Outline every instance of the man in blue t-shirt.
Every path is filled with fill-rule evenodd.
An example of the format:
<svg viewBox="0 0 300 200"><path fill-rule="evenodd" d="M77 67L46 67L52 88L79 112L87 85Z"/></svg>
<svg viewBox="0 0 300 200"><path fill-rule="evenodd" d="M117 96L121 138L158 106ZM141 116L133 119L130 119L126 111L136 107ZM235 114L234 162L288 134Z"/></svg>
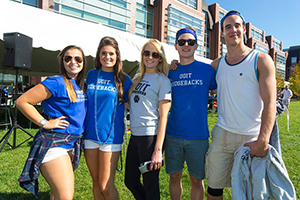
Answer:
<svg viewBox="0 0 300 200"><path fill-rule="evenodd" d="M172 83L172 104L168 120L165 144L165 149L166 171L170 176L169 186L171 199L180 199L182 191L181 181L182 171L185 162L187 163L191 184L191 199L204 199L204 191L203 180L205 177L205 157L208 147L208 143L209 133L207 121L207 110L209 90L215 90L217 87L215 80L215 71L211 65L194 60L194 53L198 47L196 31L192 28L188 27L179 30L176 35L175 47L179 55L179 62L176 70L169 71L169 77Z"/></svg>

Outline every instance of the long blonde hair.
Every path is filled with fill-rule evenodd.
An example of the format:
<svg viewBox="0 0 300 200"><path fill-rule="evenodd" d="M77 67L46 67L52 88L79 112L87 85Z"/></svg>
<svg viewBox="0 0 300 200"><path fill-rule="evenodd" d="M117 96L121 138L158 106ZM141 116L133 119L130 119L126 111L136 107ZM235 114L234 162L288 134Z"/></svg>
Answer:
<svg viewBox="0 0 300 200"><path fill-rule="evenodd" d="M66 47L58 54L59 67L59 71L60 73L63 77L66 85L67 93L71 102L77 102L77 96L74 88L70 79L67 74L67 72L64 66L63 58L66 52L71 49L76 49L80 51L82 55L83 61L83 67L81 71L78 74L76 78L76 82L80 89L83 90L84 90L84 78L86 66L86 59L83 50L79 47L74 45L70 45Z"/></svg>
<svg viewBox="0 0 300 200"><path fill-rule="evenodd" d="M155 47L156 50L159 54L161 58L161 60L157 66L156 67L156 71L157 73L161 73L167 76L168 74L168 63L167 63L165 54L164 49L161 43L156 39L151 39L143 45L141 52L141 60L139 64L139 68L137 76L133 79L133 83L129 91L129 97L135 88L142 80L143 79L146 72L146 68L143 61L143 53L147 45L149 44Z"/></svg>
<svg viewBox="0 0 300 200"><path fill-rule="evenodd" d="M116 59L116 63L114 67L113 66L114 72L115 82L118 92L118 99L122 104L123 102L123 86L126 79L125 77L125 73L123 71L122 66L122 62L119 48L118 43L113 37L105 36L107 37L103 37L100 42L97 50L96 57L94 61L94 67L97 69L101 69L102 67L102 65L100 61L100 56L99 56L101 49L105 46L111 46L115 49L117 58Z"/></svg>

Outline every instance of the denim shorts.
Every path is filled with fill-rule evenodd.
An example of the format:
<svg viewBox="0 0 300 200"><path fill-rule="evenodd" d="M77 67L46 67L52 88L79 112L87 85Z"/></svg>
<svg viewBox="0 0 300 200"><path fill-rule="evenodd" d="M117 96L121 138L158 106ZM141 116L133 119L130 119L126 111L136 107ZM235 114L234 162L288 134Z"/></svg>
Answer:
<svg viewBox="0 0 300 200"><path fill-rule="evenodd" d="M201 140L183 139L170 136L166 134L165 145L165 154L166 172L169 174L174 174L182 170L184 166L184 161L186 161L189 173L195 178L202 181L205 177L205 155L207 151L209 145L208 140Z"/></svg>

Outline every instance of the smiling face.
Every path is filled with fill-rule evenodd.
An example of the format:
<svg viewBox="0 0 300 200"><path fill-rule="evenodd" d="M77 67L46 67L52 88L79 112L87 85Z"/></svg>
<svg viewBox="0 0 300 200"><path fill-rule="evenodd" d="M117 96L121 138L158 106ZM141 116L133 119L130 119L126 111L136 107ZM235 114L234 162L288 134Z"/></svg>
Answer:
<svg viewBox="0 0 300 200"><path fill-rule="evenodd" d="M245 32L246 32L245 27L243 24L243 21L241 17L237 15L231 15L226 18L223 24L223 30L222 35L224 38L227 45L236 45L242 43L243 43L243 36Z"/></svg>
<svg viewBox="0 0 300 200"><path fill-rule="evenodd" d="M193 46L188 45L188 42L187 42L182 46L179 45L178 42L175 45L175 47L179 54L180 58L188 59L192 59L194 58L194 54L197 48L198 48L198 44L194 44ZM195 40L195 37L190 33L184 33L178 37L178 40L184 39L182 40L187 40L192 39L190 40Z"/></svg>
<svg viewBox="0 0 300 200"><path fill-rule="evenodd" d="M117 56L115 48L110 45L106 45L108 46L103 46L99 54L99 59L102 66L101 69L104 71L108 72L112 72L114 71L114 67L116 63Z"/></svg>
<svg viewBox="0 0 300 200"><path fill-rule="evenodd" d="M161 61L162 59L159 55L158 59L155 55L154 57L153 54L154 52L154 55L160 54L159 53L156 49L152 44L149 44L145 46L143 56L143 64L145 65L146 69L146 73L155 73L158 65Z"/></svg>
<svg viewBox="0 0 300 200"><path fill-rule="evenodd" d="M70 58L71 56L71 59L63 59L64 67L69 78L71 78L76 79L76 78L78 74L83 68L83 56L80 50L76 49L68 49L64 55L64 58ZM80 59L81 57L81 61Z"/></svg>

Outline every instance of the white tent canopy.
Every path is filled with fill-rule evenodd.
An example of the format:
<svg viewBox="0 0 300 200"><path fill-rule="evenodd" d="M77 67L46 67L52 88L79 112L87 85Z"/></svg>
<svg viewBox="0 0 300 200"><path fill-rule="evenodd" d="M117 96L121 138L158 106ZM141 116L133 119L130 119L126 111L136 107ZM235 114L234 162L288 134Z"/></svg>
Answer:
<svg viewBox="0 0 300 200"><path fill-rule="evenodd" d="M55 58L60 50L69 45L74 44L81 47L84 51L86 56L90 56L88 62L89 68L93 68L92 57L95 56L98 45L102 37L107 36L114 37L118 42L121 53L121 57L124 62L124 68L130 65L136 66L138 61L140 60L140 51L143 45L148 39L132 34L113 29L105 26L70 17L20 4L9 0L0 0L0 41L0 67L2 64L5 52L3 38L3 33L18 32L33 38L33 53L31 70L20 69L20 73L26 75L46 75L58 73L57 61ZM168 62L174 59L178 59L178 55L174 47L163 43L164 46ZM14 70L3 67L1 67L0 73L13 73ZM199 57L195 58L207 63L211 63L211 60Z"/></svg>

